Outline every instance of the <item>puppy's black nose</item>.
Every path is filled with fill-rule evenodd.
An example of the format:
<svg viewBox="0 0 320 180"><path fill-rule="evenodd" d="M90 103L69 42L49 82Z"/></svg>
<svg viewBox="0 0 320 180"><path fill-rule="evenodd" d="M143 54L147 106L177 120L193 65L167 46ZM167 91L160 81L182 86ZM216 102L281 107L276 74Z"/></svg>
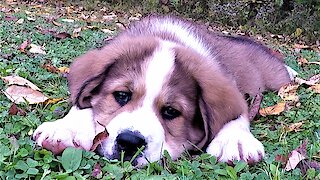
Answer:
<svg viewBox="0 0 320 180"><path fill-rule="evenodd" d="M116 137L116 148L118 152L124 151L125 152L125 156L130 157L132 157L137 151L137 150L143 146L146 146L147 144L144 137L138 132L133 132L128 130L121 133Z"/></svg>

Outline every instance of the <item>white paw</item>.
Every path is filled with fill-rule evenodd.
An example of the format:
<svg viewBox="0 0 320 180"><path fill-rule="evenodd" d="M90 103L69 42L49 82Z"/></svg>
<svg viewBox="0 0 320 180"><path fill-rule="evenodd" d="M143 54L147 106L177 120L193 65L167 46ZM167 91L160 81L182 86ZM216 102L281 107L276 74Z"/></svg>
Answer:
<svg viewBox="0 0 320 180"><path fill-rule="evenodd" d="M242 160L247 162L251 164L252 163L260 161L264 157L265 153L264 152L264 148L261 142L254 137L251 133L249 129L249 120L241 116L239 118L228 123L223 127L209 145L207 149L207 153L217 157L218 160L222 162L228 162L230 163L235 160Z"/></svg>
<svg viewBox="0 0 320 180"><path fill-rule="evenodd" d="M81 148L86 150L90 150L95 136L95 128L93 119L91 109L80 110L74 107L72 107L68 114L63 118L53 122L46 122L40 125L35 131L33 135L33 139L35 140L38 145L50 150L55 154L59 154L67 147L72 147Z"/></svg>

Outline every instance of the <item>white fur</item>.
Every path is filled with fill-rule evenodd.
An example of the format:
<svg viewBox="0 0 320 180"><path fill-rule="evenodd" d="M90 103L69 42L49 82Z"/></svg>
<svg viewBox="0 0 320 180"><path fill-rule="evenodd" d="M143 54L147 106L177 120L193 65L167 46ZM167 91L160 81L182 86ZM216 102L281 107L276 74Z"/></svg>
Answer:
<svg viewBox="0 0 320 180"><path fill-rule="evenodd" d="M241 160L240 155L239 148L240 144L242 148L242 153L243 157L242 160L249 161L259 161L264 155L264 148L261 142L256 139L251 133L249 129L249 120L243 116L240 116L238 119L231 121L224 126L209 145L207 149L207 153L208 153L219 158L219 161L226 162L234 160Z"/></svg>
<svg viewBox="0 0 320 180"><path fill-rule="evenodd" d="M92 111L90 108L81 110L74 106L70 110L68 114L63 118L53 122L45 122L38 127L34 132L33 136L35 140L38 145L42 146L43 141L47 141L54 145L58 143L58 142L63 144L67 147L75 147L74 143L76 143L86 150L90 150L95 136L95 124L93 120Z"/></svg>
<svg viewBox="0 0 320 180"><path fill-rule="evenodd" d="M206 57L209 57L211 53L210 52L209 48L206 47L202 39L196 34L191 31L193 30L188 29L188 25L187 27L183 22L176 21L172 21L172 19L159 19L154 21L153 21L148 28L152 32L167 32L171 34L172 34L179 39L181 43L188 47L196 51L200 54Z"/></svg>
<svg viewBox="0 0 320 180"><path fill-rule="evenodd" d="M295 80L294 79L298 74L298 72L297 72L293 69L290 67L286 65L287 66L285 66L288 72L289 76L291 80Z"/></svg>
<svg viewBox="0 0 320 180"><path fill-rule="evenodd" d="M146 93L141 107L131 112L124 112L119 114L106 126L109 136L106 141L102 144L102 150L106 156L112 155L116 137L124 130L138 131L145 139L147 143L147 146L143 153L144 157L140 157L137 159L138 165L146 164L148 160L152 162L160 159L163 150L165 149L172 152L166 143L164 130L158 118L154 109L154 104L155 100L160 93L164 84L172 72L174 67L174 52L171 50L174 44L166 41L161 41L159 48L154 53L150 59L150 61L147 65L147 68L145 76L145 81Z"/></svg>

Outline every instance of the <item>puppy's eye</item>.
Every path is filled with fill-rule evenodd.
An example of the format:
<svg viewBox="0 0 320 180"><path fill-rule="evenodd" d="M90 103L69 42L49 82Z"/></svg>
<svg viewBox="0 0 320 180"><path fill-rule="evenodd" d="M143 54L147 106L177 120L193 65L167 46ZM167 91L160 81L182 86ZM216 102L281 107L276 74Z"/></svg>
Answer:
<svg viewBox="0 0 320 180"><path fill-rule="evenodd" d="M122 106L123 106L128 103L131 99L132 93L130 92L120 91L116 91L112 93L115 99L121 107Z"/></svg>
<svg viewBox="0 0 320 180"><path fill-rule="evenodd" d="M171 120L181 115L181 112L177 110L170 106L164 106L163 108L162 106L161 113L162 118L167 120Z"/></svg>

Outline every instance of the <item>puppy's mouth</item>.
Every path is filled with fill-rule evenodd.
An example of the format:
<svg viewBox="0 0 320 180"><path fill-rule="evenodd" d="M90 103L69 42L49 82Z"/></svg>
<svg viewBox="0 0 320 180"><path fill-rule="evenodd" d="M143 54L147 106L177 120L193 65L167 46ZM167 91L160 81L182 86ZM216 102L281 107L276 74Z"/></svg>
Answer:
<svg viewBox="0 0 320 180"><path fill-rule="evenodd" d="M107 157L109 159L116 159L122 161L130 161L133 165L137 165L137 159L142 157L143 156L143 152L147 147L147 143L145 139L140 133L136 131L125 130L120 133L119 133L114 142L114 144L112 150L112 154L106 154L106 153L103 148L103 143L98 146L96 150L96 151L99 155Z"/></svg>

